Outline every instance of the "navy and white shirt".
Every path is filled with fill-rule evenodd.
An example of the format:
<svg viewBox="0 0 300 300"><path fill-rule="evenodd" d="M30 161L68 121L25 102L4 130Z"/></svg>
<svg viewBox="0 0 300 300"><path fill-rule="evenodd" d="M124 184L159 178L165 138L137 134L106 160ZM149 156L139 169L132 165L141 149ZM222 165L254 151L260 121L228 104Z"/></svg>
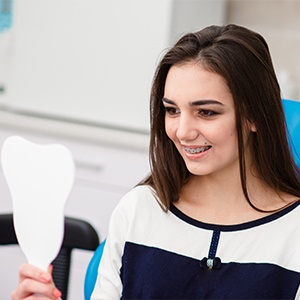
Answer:
<svg viewBox="0 0 300 300"><path fill-rule="evenodd" d="M97 282L91 299L96 300L139 299L300 299L300 201L279 212L257 220L237 225L214 225L197 221L187 216L173 206L167 213L162 210L151 189L147 186L138 186L124 196L112 214L109 232L104 251L100 264Z"/></svg>

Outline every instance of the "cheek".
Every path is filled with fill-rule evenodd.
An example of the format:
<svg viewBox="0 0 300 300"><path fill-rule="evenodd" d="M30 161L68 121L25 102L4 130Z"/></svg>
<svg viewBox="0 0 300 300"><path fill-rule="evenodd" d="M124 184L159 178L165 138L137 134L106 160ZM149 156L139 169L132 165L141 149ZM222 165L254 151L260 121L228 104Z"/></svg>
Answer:
<svg viewBox="0 0 300 300"><path fill-rule="evenodd" d="M226 139L232 143L234 143L234 145L237 141L237 131L235 127L231 126L232 127L228 128L227 134L224 135Z"/></svg>
<svg viewBox="0 0 300 300"><path fill-rule="evenodd" d="M214 135L216 143L222 145L226 145L229 147L237 147L237 131L235 127L235 124L228 124L228 126L224 126L224 124L210 133L212 134L210 135Z"/></svg>
<svg viewBox="0 0 300 300"><path fill-rule="evenodd" d="M209 126L203 127L202 126L201 134L209 141L215 144L223 143L230 140L234 139L236 136L235 128L231 126L226 125L222 124L209 124Z"/></svg>
<svg viewBox="0 0 300 300"><path fill-rule="evenodd" d="M176 139L175 138L175 131L174 126L172 126L170 122L166 121L165 122L165 131L168 137L172 140Z"/></svg>
<svg viewBox="0 0 300 300"><path fill-rule="evenodd" d="M238 142L237 131L235 130L231 130L227 136L227 137L224 141L224 143L226 143L228 151L233 154L236 155L238 152Z"/></svg>

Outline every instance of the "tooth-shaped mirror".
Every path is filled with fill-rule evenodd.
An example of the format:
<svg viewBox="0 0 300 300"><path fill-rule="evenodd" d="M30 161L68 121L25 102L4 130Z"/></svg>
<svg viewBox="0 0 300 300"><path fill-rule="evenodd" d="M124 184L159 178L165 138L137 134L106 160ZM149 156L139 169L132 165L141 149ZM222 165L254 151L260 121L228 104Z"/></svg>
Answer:
<svg viewBox="0 0 300 300"><path fill-rule="evenodd" d="M29 141L19 136L11 136L5 140L2 148L1 159L4 175L6 180L12 197L13 207L14 226L19 244L26 257L28 262L44 270L48 269L49 265L57 255L60 249L64 233L64 208L74 182L75 167L71 153L65 146L58 144L41 145Z"/></svg>

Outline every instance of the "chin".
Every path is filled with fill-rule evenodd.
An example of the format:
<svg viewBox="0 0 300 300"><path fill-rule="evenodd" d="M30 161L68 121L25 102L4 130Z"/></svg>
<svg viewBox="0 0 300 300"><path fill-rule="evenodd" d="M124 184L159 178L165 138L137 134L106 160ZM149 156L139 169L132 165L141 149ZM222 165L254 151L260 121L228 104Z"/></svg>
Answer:
<svg viewBox="0 0 300 300"><path fill-rule="evenodd" d="M213 173L213 170L208 170L205 168L201 168L189 167L187 166L188 171L193 175L198 176L203 176L208 175Z"/></svg>

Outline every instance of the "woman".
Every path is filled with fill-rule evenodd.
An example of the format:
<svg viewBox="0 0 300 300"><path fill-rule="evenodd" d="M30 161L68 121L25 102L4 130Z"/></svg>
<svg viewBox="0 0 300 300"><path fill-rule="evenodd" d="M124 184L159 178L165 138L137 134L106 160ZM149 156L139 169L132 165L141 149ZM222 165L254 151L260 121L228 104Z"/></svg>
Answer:
<svg viewBox="0 0 300 300"><path fill-rule="evenodd" d="M91 299L300 299L299 285L300 281L300 205L300 173L294 162L287 142L286 129L279 88L266 42L259 34L237 25L211 26L198 32L185 35L164 55L155 74L151 96L151 130L150 153L152 171L149 177L123 197L112 215L108 237L99 269L99 276ZM23 295L41 291L50 299L55 299L55 289L50 277L47 283L42 283L36 268L25 264L20 272L20 283L11 299L27 299Z"/></svg>

